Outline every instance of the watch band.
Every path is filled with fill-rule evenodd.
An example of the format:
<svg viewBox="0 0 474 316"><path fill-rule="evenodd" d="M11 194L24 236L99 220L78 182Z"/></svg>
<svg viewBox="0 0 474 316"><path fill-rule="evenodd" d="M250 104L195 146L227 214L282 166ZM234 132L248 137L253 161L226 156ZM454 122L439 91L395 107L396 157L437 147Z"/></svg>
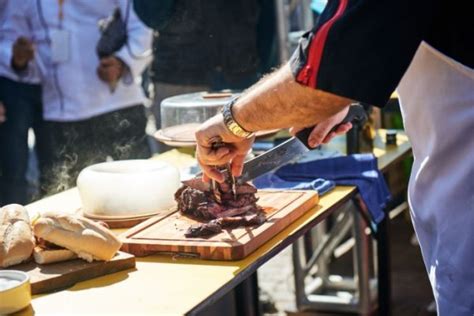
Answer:
<svg viewBox="0 0 474 316"><path fill-rule="evenodd" d="M226 104L225 104L222 110L223 119L226 126L231 133L239 137L244 138L248 138L253 137L254 133L247 131L238 124L235 120L232 114L232 107L238 98L235 98Z"/></svg>

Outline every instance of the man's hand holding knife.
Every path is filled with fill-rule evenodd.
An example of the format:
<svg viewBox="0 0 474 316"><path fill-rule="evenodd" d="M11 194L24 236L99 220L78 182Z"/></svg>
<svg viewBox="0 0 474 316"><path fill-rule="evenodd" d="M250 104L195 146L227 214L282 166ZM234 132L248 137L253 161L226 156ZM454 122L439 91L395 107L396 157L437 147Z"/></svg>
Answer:
<svg viewBox="0 0 474 316"><path fill-rule="evenodd" d="M346 133L352 126L350 122L337 125L343 121L347 114L352 100L303 86L295 81L287 64L271 75L263 79L245 92L231 107L231 117L244 131L251 133L256 131L291 127L291 132L294 134L306 127L316 125L311 132L307 141L307 147L314 147L327 142L336 135ZM233 176L239 177L242 173L245 157L250 150L255 137L242 137L233 132L223 114L219 114L204 123L196 133L197 147L197 159L203 171L203 180L207 182L211 178L219 182L224 181L224 175L215 167L230 163ZM214 150L212 144L218 140L225 144Z"/></svg>

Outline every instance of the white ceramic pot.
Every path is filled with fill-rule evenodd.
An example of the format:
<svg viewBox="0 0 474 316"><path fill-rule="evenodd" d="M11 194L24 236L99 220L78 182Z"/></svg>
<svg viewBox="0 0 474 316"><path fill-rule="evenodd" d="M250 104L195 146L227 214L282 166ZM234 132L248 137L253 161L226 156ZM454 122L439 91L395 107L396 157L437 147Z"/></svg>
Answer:
<svg viewBox="0 0 474 316"><path fill-rule="evenodd" d="M161 161L147 160L122 160L102 163L90 166L82 170L78 177L77 182L84 212L92 215L113 216L132 216L156 213L163 210L167 210L175 204L174 194L180 185L180 178L178 169L170 164Z"/></svg>

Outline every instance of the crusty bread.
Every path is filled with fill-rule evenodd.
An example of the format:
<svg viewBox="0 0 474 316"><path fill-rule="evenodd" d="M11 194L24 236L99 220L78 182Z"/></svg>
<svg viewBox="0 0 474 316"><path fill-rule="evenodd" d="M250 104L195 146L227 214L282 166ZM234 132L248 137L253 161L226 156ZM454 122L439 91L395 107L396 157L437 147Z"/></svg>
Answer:
<svg viewBox="0 0 474 316"><path fill-rule="evenodd" d="M30 258L35 242L32 231L28 214L26 210L23 206L16 204L11 204L0 208L0 267L4 268L10 266L20 263Z"/></svg>
<svg viewBox="0 0 474 316"><path fill-rule="evenodd" d="M76 254L70 250L66 249L44 249L38 246L34 248L33 254L36 263L41 264L46 264L69 260L78 258Z"/></svg>
<svg viewBox="0 0 474 316"><path fill-rule="evenodd" d="M81 258L89 262L96 260L111 260L121 246L121 242L106 228L92 221L82 217L70 215L58 214L44 214L41 218L37 220L34 226L34 234L38 237L74 252Z"/></svg>

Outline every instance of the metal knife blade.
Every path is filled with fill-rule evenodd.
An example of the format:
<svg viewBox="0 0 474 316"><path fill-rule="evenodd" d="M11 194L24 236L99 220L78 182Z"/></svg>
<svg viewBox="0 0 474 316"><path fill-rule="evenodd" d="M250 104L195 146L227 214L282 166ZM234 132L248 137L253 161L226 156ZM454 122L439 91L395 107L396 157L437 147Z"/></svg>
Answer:
<svg viewBox="0 0 474 316"><path fill-rule="evenodd" d="M240 183L247 182L288 163L298 158L303 154L311 150L303 144L297 137L291 137L290 139L258 156L244 163L242 175L236 180Z"/></svg>
<svg viewBox="0 0 474 316"><path fill-rule="evenodd" d="M296 137L292 137L283 143L252 159L245 162L242 175L236 179L237 183L243 183L256 178L260 176L294 160L310 150ZM200 191L210 191L210 184L202 181L200 173L196 177L191 179L182 181L183 184ZM221 172L227 179L227 170L222 170Z"/></svg>
<svg viewBox="0 0 474 316"><path fill-rule="evenodd" d="M242 176L236 179L240 183L245 182L253 179L286 164L296 160L302 155L312 149L309 145L308 142L310 134L315 126L313 126L299 131L296 135L283 143L271 149L257 157L244 163L244 166ZM359 104L351 105L345 118L330 131L336 130L340 125L349 122L361 122L367 119L367 118L364 108Z"/></svg>

